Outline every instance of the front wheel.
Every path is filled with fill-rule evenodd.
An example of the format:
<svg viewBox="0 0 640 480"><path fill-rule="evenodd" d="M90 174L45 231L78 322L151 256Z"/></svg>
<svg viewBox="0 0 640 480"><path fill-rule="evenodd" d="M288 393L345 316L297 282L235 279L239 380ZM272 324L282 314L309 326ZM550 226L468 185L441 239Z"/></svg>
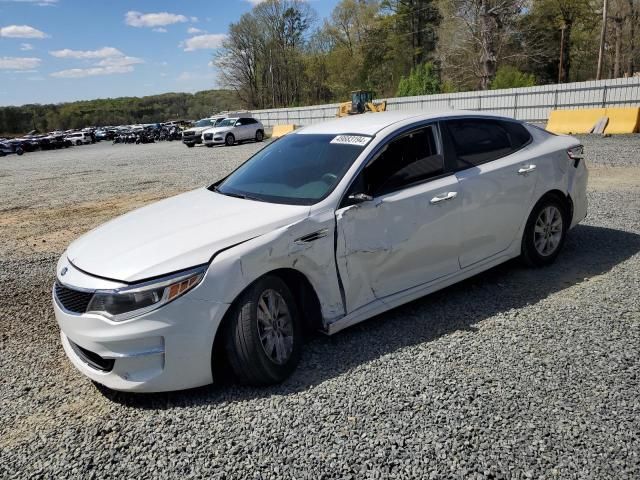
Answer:
<svg viewBox="0 0 640 480"><path fill-rule="evenodd" d="M24 151L21 147L18 147L16 150L16 154L19 156L23 155Z"/></svg>
<svg viewBox="0 0 640 480"><path fill-rule="evenodd" d="M569 220L565 206L556 196L548 195L540 200L532 211L526 225L522 242L522 258L529 266L544 266L553 263L558 255L564 243L569 224Z"/></svg>
<svg viewBox="0 0 640 480"><path fill-rule="evenodd" d="M230 146L234 145L235 141L235 138L233 134L228 134L225 139L225 144L228 146Z"/></svg>
<svg viewBox="0 0 640 480"><path fill-rule="evenodd" d="M294 298L286 284L277 276L266 276L256 281L239 297L231 308L224 332L226 353L231 367L236 377L241 383L253 385L268 385L283 382L293 371L299 362L302 339L298 311Z"/></svg>
<svg viewBox="0 0 640 480"><path fill-rule="evenodd" d="M257 142L262 142L264 138L264 134L262 130L258 130L256 133L255 140Z"/></svg>

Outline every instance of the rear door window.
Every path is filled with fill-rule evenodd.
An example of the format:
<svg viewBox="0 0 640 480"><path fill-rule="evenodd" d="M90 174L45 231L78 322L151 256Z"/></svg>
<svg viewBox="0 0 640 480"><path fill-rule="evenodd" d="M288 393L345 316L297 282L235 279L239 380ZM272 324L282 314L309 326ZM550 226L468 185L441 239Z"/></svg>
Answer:
<svg viewBox="0 0 640 480"><path fill-rule="evenodd" d="M448 130L453 150L457 158L458 168L463 169L475 166L504 157L520 149L527 144L531 138L528 131L519 123L490 119L456 119L443 122Z"/></svg>

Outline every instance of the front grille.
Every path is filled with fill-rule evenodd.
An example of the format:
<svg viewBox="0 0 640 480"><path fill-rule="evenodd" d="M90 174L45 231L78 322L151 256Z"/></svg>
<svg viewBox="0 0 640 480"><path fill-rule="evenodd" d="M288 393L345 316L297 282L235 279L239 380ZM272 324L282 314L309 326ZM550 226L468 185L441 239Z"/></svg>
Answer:
<svg viewBox="0 0 640 480"><path fill-rule="evenodd" d="M95 353L81 347L70 340L69 339L69 343L76 354L86 363L93 368L101 371L108 372L112 370L115 363L115 359L106 359Z"/></svg>
<svg viewBox="0 0 640 480"><path fill-rule="evenodd" d="M85 313L92 297L94 293L74 290L63 285L56 281L54 289L56 298L61 305L67 310L74 313Z"/></svg>
<svg viewBox="0 0 640 480"><path fill-rule="evenodd" d="M213 134L209 133L205 134L204 135L204 139L207 140L211 140L213 138Z"/></svg>

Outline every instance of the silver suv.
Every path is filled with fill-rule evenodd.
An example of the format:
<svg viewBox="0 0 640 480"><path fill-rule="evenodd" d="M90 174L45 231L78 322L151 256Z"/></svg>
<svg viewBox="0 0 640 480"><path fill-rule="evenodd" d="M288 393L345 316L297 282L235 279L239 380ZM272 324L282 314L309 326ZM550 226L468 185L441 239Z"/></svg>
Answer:
<svg viewBox="0 0 640 480"><path fill-rule="evenodd" d="M202 134L202 141L208 147L218 144L224 144L231 146L238 142L249 140L260 142L264 139L264 127L261 122L251 117L246 117L231 117L227 118L212 128L205 130Z"/></svg>

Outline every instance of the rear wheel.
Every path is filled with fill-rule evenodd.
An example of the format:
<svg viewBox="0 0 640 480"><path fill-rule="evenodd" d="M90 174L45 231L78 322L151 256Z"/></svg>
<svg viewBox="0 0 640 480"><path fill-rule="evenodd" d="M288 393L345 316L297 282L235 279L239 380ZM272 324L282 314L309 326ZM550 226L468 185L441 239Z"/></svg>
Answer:
<svg viewBox="0 0 640 480"><path fill-rule="evenodd" d="M231 146L234 145L235 141L235 138L233 134L228 134L225 138L225 143L227 146Z"/></svg>
<svg viewBox="0 0 640 480"><path fill-rule="evenodd" d="M186 143L187 147L192 148L196 145L192 143Z"/></svg>
<svg viewBox="0 0 640 480"><path fill-rule="evenodd" d="M256 133L255 140L257 142L262 142L264 138L264 134L262 130L258 130Z"/></svg>
<svg viewBox="0 0 640 480"><path fill-rule="evenodd" d="M16 154L19 156L23 155L24 151L21 147L18 147L16 150Z"/></svg>
<svg viewBox="0 0 640 480"><path fill-rule="evenodd" d="M76 140L76 146L80 146L82 145L82 141L78 140L77 142Z"/></svg>
<svg viewBox="0 0 640 480"><path fill-rule="evenodd" d="M536 205L532 211L526 225L522 242L522 259L531 266L542 266L552 264L558 255L564 243L569 224L569 220L565 206L557 196L549 195L542 198Z"/></svg>
<svg viewBox="0 0 640 480"><path fill-rule="evenodd" d="M298 311L294 298L286 284L277 276L265 276L254 283L239 297L231 308L224 333L226 354L230 365L236 377L241 383L253 385L266 385L279 383L286 379L296 367L299 360L302 339Z"/></svg>

